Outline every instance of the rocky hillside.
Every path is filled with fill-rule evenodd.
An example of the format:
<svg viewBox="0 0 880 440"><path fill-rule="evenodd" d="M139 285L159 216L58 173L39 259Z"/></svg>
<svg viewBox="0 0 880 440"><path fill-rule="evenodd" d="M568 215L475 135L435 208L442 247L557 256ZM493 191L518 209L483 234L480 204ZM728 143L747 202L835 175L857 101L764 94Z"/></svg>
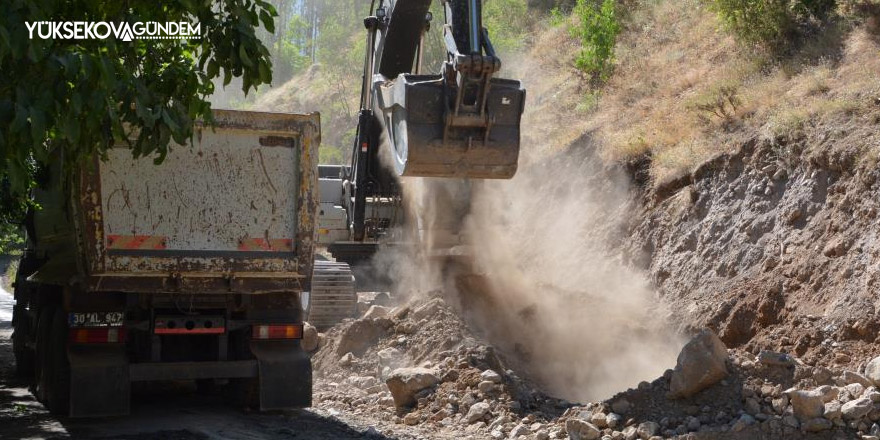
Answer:
<svg viewBox="0 0 880 440"><path fill-rule="evenodd" d="M874 21L831 22L785 54L771 54L735 41L701 0L633 2L618 42L614 75L600 84L581 74L570 62L580 48L563 22L539 27L529 48L506 64L511 77L522 78L529 92L520 169L516 179L478 187L471 221L489 271L484 274L494 289L485 311L464 300L482 294L462 288L412 293L412 299L341 324L322 336L316 355L318 408L377 420L377 431L403 438L638 439L877 439L880 435L880 321L876 286L880 278L877 247L880 200L880 40Z"/></svg>

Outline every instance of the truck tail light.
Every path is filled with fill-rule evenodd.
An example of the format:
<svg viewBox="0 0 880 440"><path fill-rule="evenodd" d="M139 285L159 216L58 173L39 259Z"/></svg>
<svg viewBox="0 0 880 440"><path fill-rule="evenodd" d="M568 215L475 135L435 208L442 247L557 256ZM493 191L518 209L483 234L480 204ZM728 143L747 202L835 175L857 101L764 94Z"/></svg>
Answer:
<svg viewBox="0 0 880 440"><path fill-rule="evenodd" d="M276 325L254 325L252 339L302 339L303 329L302 324L278 324Z"/></svg>
<svg viewBox="0 0 880 440"><path fill-rule="evenodd" d="M114 327L106 328L76 328L70 329L68 334L70 343L79 344L121 343L125 341L125 328L121 327Z"/></svg>

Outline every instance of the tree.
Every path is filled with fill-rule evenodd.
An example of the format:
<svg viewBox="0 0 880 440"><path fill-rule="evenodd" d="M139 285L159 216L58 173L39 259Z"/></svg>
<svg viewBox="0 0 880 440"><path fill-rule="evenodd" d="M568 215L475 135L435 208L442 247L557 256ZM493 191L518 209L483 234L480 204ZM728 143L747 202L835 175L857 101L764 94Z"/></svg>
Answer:
<svg viewBox="0 0 880 440"><path fill-rule="evenodd" d="M165 159L171 140L183 144L192 136L194 120L211 120L208 97L213 91L213 79L223 76L224 86L234 77L241 77L243 92L271 82L272 66L268 51L255 34L262 24L269 33L274 31L275 8L265 0L183 0L160 2L152 0L105 1L83 0L2 0L0 4L0 175L4 181L0 189L3 213L10 217L14 208L21 208L37 171L52 156L61 155L70 169L97 155L101 157L114 142L128 141L135 157L152 156L157 164ZM199 26L201 38L177 39L134 39L128 42L111 37L102 39L31 39L27 24L40 21L74 21L120 23L155 22L188 22Z"/></svg>

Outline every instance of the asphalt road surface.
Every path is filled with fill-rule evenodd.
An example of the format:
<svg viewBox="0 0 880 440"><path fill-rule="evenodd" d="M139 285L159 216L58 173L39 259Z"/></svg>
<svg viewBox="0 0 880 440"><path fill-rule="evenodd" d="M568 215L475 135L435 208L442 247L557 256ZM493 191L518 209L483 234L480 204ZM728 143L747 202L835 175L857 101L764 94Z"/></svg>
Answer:
<svg viewBox="0 0 880 440"><path fill-rule="evenodd" d="M368 438L375 439L389 439L370 426L340 419L338 414L331 414L322 410L304 410L279 413L248 413L226 404L221 395L205 395L197 393L191 384L172 384L137 390L133 393L131 416L95 419L73 419L51 416L29 392L27 380L15 376L11 341L12 295L0 288L0 439L126 439L130 440L153 439L176 440L207 439L319 439L336 440Z"/></svg>

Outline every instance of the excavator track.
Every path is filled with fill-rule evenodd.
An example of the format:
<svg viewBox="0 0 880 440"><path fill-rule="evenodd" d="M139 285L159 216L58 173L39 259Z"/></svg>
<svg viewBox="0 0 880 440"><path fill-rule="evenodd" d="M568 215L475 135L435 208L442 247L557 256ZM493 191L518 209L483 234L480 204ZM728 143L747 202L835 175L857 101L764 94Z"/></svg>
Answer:
<svg viewBox="0 0 880 440"><path fill-rule="evenodd" d="M320 260L316 260L314 265L307 311L307 321L319 329L329 328L347 318L353 317L356 313L357 303L357 295L355 289L355 280L350 267L347 263Z"/></svg>

